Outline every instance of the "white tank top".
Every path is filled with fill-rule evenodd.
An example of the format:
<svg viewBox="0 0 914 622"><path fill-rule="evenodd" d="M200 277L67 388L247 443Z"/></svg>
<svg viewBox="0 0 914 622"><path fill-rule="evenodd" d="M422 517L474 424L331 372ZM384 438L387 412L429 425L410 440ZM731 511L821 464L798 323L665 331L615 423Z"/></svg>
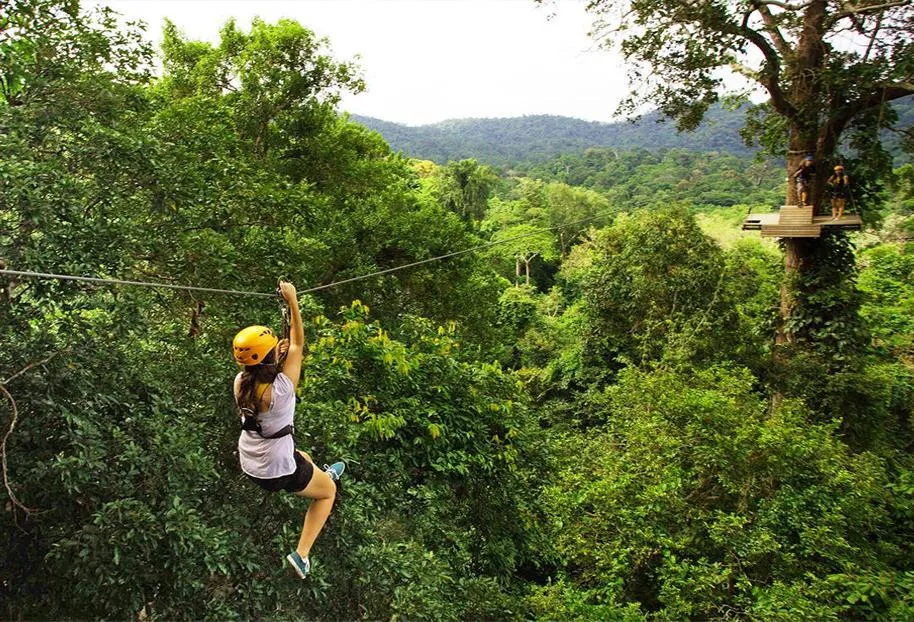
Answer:
<svg viewBox="0 0 914 622"><path fill-rule="evenodd" d="M238 443L240 463L243 472L254 477L265 479L274 478L292 474L296 469L294 441L291 435L273 439L264 438L254 431L242 430ZM274 434L287 425L292 425L294 420L295 400L295 391L290 379L280 372L272 384L272 397L270 408L265 413L258 413L257 417L264 435Z"/></svg>

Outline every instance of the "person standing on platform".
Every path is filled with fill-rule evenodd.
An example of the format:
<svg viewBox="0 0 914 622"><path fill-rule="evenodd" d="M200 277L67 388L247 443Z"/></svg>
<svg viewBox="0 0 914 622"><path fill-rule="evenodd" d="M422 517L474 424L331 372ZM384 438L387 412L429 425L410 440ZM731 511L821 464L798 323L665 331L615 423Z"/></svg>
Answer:
<svg viewBox="0 0 914 622"><path fill-rule="evenodd" d="M812 155L807 155L801 163L799 167L792 176L795 180L796 184L796 190L800 208L806 206L809 196L809 189L811 185L812 178L815 174L815 169L814 160Z"/></svg>
<svg viewBox="0 0 914 622"><path fill-rule="evenodd" d="M842 165L835 165L833 173L826 182L831 192L832 219L837 220L841 218L844 212L846 201L850 194L849 187L849 178Z"/></svg>

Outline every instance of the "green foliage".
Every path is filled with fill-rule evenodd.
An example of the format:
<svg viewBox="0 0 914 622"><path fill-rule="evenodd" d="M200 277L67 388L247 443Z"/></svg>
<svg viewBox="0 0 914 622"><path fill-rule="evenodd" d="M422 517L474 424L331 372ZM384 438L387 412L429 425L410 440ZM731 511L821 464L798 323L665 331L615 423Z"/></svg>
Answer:
<svg viewBox="0 0 914 622"><path fill-rule="evenodd" d="M638 603L618 604L609 590L590 590L584 591L577 588L563 577L555 582L542 587L535 588L533 592L528 598L528 604L538 617L548 617L553 619L586 622L593 621L630 622L642 622L647 619Z"/></svg>
<svg viewBox="0 0 914 622"><path fill-rule="evenodd" d="M480 165L474 158L449 163L436 170L437 182L435 189L435 195L440 204L446 209L458 215L464 220L471 223L482 218L485 212L487 201L498 180L494 172L488 166Z"/></svg>
<svg viewBox="0 0 914 622"><path fill-rule="evenodd" d="M865 250L861 255L862 268L859 283L865 301L861 308L861 315L866 321L876 346L887 350L896 357L908 359L914 354L914 245L908 243L903 245L885 244Z"/></svg>
<svg viewBox="0 0 914 622"><path fill-rule="evenodd" d="M783 271L781 256L770 246L753 237L740 240L726 252L726 286L739 318L740 337L736 352L738 357L750 364L754 357L769 351L777 317L777 306ZM760 364L757 359L754 365Z"/></svg>
<svg viewBox="0 0 914 622"><path fill-rule="evenodd" d="M753 211L752 207L745 205L735 205L728 208L720 208L696 213L696 219L702 230L724 248L729 248L748 241L756 241L775 249L774 243L763 239L759 239L757 231L742 231L742 225L749 213Z"/></svg>
<svg viewBox="0 0 914 622"><path fill-rule="evenodd" d="M547 262L557 259L557 253L551 233L535 226L530 224L517 224L503 229L494 235L492 241L498 244L494 252L500 255L505 255L514 259L516 264L516 275L519 281L521 274L521 265L526 266L526 284L530 286L530 263L538 257Z"/></svg>
<svg viewBox="0 0 914 622"><path fill-rule="evenodd" d="M426 321L415 320L407 331L414 335L409 346L391 339L379 325L367 322L366 309L356 302L344 312L345 321L339 328L319 316L314 322L317 331L301 390L307 419L324 421L319 431L312 434L316 446L336 455L358 454L376 456L373 460L358 467L368 480L383 482L384 498L391 489L404 490L417 497L402 500L404 515L422 511L424 494L454 494L449 505L453 518L465 514L486 518L474 527L482 537L470 547L480 547L471 563L500 569L509 562L494 553L515 548L506 541L498 542L499 529L508 534L521 527L515 520L519 515L501 516L489 505L502 503L501 495L512 488L511 481L525 469L535 466L525 447L525 405L518 401L517 384L496 365L460 363L453 354L460 346L453 325L432 330Z"/></svg>
<svg viewBox="0 0 914 622"><path fill-rule="evenodd" d="M901 209L907 213L914 211L914 207L911 203L914 199L914 165L910 164L905 164L896 170L893 181L901 202L902 202Z"/></svg>
<svg viewBox="0 0 914 622"><path fill-rule="evenodd" d="M599 193L585 189L574 187L564 183L550 183L545 186L546 211L549 217L549 226L554 229L560 253L564 256L568 253L573 245L579 242L589 227L599 223L607 223L612 212L619 210L611 208L611 202Z"/></svg>
<svg viewBox="0 0 914 622"><path fill-rule="evenodd" d="M835 425L810 424L806 410L798 403L784 402L773 411L752 391L753 378L746 370L715 368L695 373L625 371L593 406L592 418L603 422L584 439L570 434L562 441L566 465L545 496L560 553L577 589L563 596L563 608L572 603L638 605L658 620L735 615L748 618L781 619L787 610L794 619L833 619L860 610L850 599L837 598L841 576L858 568L879 568L892 573L881 559L903 560L902 542L887 537L892 530L892 501L883 494L889 478L884 464L872 454L852 454L836 435Z"/></svg>
<svg viewBox="0 0 914 622"><path fill-rule="evenodd" d="M755 140L769 153L783 154L787 129L786 121L770 116L770 107L764 104L750 107L716 103L709 107L701 124L691 132L681 133L656 110L647 113L638 119L604 123L544 115L532 115L519 118L451 120L425 126L408 126L353 114L354 121L382 134L394 150L415 158L433 160L441 164L462 159L473 158L491 165L513 170L550 166L553 161L573 162L592 150L623 153L645 149L658 150L685 150L712 158L719 155L746 159L756 151L745 143ZM877 132L874 121L888 122L897 115L896 127L906 131L914 120L914 104L909 98L895 101L885 107L885 116L871 119L871 128L855 127L855 133L879 137L898 165L903 164L911 151L909 131L901 134L884 129ZM564 167L556 167L554 174L561 175ZM782 169L776 179L784 179ZM562 180L577 185L570 178Z"/></svg>
<svg viewBox="0 0 914 622"><path fill-rule="evenodd" d="M783 193L783 171L776 162L713 152L707 153L677 149L650 151L644 148L628 150L589 148L580 155L566 154L546 163L521 165L517 167L532 176L559 181L575 186L583 186L605 192L610 199L629 208L655 202L660 203L671 201L690 202L700 209L707 209L738 204L768 206L779 204Z"/></svg>
<svg viewBox="0 0 914 622"><path fill-rule="evenodd" d="M511 237L509 243L302 296L308 345L296 415L297 443L320 463L343 457L349 465L331 519L313 550L314 570L306 583L293 578L281 560L297 537L305 500L260 492L238 470L228 342L240 326L275 321L276 300L5 277L0 280L0 416L4 423L4 551L0 558L1 616L11 619L378 619L455 620L906 619L912 616L914 489L909 247L883 243L864 250L856 290L853 248L845 236L829 237L819 250L822 268L799 276L804 299L791 316L803 338L788 347L771 347L781 267L772 247L746 238L722 248L698 226L734 224L743 204L765 204L781 182L770 163L682 151L590 151L520 168L542 179L502 178L472 159L442 167L399 157L382 138L335 111L340 93L363 88L356 66L331 58L328 44L294 21L224 28L218 45L191 41L166 25L162 76L151 76L151 52L140 31L103 9L90 16L73 3L23 0L0 18L0 257L7 267L268 292L281 274L305 289ZM895 176L889 218L905 217L908 170ZM520 264L531 284L510 283Z"/></svg>
<svg viewBox="0 0 914 622"><path fill-rule="evenodd" d="M891 273L891 260L884 265L878 259L875 266L863 261L864 287L855 288L857 270L851 241L843 234L825 236L816 246L814 268L801 275L794 275L793 287L801 294L787 317L796 341L779 346L765 372L772 387L783 394L801 398L816 412L821 421L839 421L846 441L855 449L898 448L909 442L910 407L907 402L910 389L910 367L904 363L904 333L886 343L886 322L894 322L897 309L885 298L880 298L880 288L892 291L893 282L884 278ZM871 251L876 258L887 257L877 248ZM878 312L867 299L877 301ZM904 323L894 326L904 330Z"/></svg>
<svg viewBox="0 0 914 622"><path fill-rule="evenodd" d="M768 4L717 3L698 6L687 0L625 2L618 0L594 0L586 8L595 17L594 37L622 52L629 65L631 90L621 109L634 111L646 101L656 104L663 115L674 120L681 131L698 128L710 106L724 98L734 102L747 102L751 89L726 81L728 71L765 90L768 100L750 108L750 121L743 134L748 139L760 138L770 155L787 155L787 175L793 175L805 153L813 155L820 172L813 176L809 197L812 205L820 205L826 188L822 167L842 162L840 147L845 141L858 159L860 174L855 194L877 196L881 178L891 171L892 159L883 147L880 129L894 126L899 118L888 104L914 94L911 83L912 15L897 4L874 5L860 11L822 3L780 6L774 12ZM783 289L781 339L816 339L823 332L807 330L822 317L807 314L798 322L793 303L805 306L809 287L790 278ZM815 265L830 256L834 258L834 244L826 238L822 245L797 238L786 241L790 259L789 272L841 270L841 264ZM830 44L846 28L853 28L870 41L864 49L854 49ZM800 203L792 184L787 184L786 205ZM836 323L854 341L854 328L841 317ZM834 295L851 307L845 291ZM829 334L823 347L830 347L837 339ZM855 208L862 213L869 203L861 200ZM836 290L853 288L850 283L836 286ZM898 36L878 36L886 31L897 32ZM808 301L813 308L821 301Z"/></svg>
<svg viewBox="0 0 914 622"><path fill-rule="evenodd" d="M861 351L866 335L858 314L861 299L854 283L857 271L852 240L843 231L824 232L820 238L811 243L807 242L808 263L803 270L787 274L788 286L793 293L793 304L784 318L785 329L796 340L825 355L836 365L840 365Z"/></svg>
<svg viewBox="0 0 914 622"><path fill-rule="evenodd" d="M891 192L889 201L886 202L885 217L879 237L884 241L904 241L914 238L914 187L914 166L906 164L894 171L889 183Z"/></svg>
<svg viewBox="0 0 914 622"><path fill-rule="evenodd" d="M0 342L7 353L0 376L5 379L52 353L58 353L46 369L35 368L8 385L18 407L19 422L6 447L10 486L25 505L47 512L29 514L11 504L2 519L10 543L1 565L5 617L200 619L309 616L331 598L341 606L337 617L440 617L443 590L462 589L466 610L449 615L469 617L471 611L499 617L512 606L500 577L529 557L525 526L512 522L514 491L494 485L493 441L460 430L482 408L488 420L474 434L488 434L505 413L488 410L490 403L514 404L520 422L524 417L517 385L494 368L456 366L470 412L425 422L414 448L450 475L414 487L419 495L383 513L369 503L353 507L353 515L400 522L427 497L435 501L420 530L390 544L388 551L418 550L391 593L378 594L368 613L328 587L337 570L326 564L306 589L290 582L279 562L293 538L303 508L287 499L263 508L260 493L240 476L233 451L238 431L229 403L230 366L226 346L237 327L275 315L275 302L147 290L95 288L67 282L4 280L0 300ZM1 107L0 255L9 267L271 292L280 273L302 284L327 282L474 245L475 241L458 219L414 192L414 172L374 134L335 115L335 89L357 87L345 69L326 60L309 31L287 21L274 26L257 22L249 35L227 25L220 46L185 41L172 29L167 33L165 75L157 82L139 70L150 58L137 30L119 34L108 12L96 22L73 9L15 32L18 40L47 47L42 58L61 61L42 71L35 59L21 58L19 99ZM465 315L466 350L475 351L492 326L500 284L477 258L466 257L354 286L303 302L311 310L359 291L389 318L416 311L445 321ZM355 579L372 556L373 526L339 545L328 535L328 561L341 550L351 555L339 571ZM398 463L407 479L392 481L379 470L364 499L400 500L403 482L423 480L431 465ZM482 465L481 475L460 493L459 527L445 528L452 481ZM333 449L356 463L370 461L345 444L356 424L343 417ZM441 400L450 390L447 365L432 360L442 370L434 389ZM476 528L486 537L486 550L455 540ZM498 426L503 459L521 453ZM427 565L430 575L426 595L410 590ZM515 483L511 463L498 463L507 483ZM472 495L484 495L486 503L471 503ZM445 560L426 565L429 554Z"/></svg>
<svg viewBox="0 0 914 622"><path fill-rule="evenodd" d="M292 588L278 561L295 537L304 502L287 497L269 501L238 473L233 450L238 431L228 404L229 363L223 338L197 344L198 361L187 357L195 348L174 334L157 335L150 327L137 327L128 340L111 341L109 325L120 313L94 314L74 326L72 317L61 318L58 332L24 331L29 350L49 336L58 342L44 347L69 347L42 371L11 383L22 419L8 450L10 473L20 499L46 512L26 518L21 532L13 528L14 513L4 513L11 540L1 571L16 580L6 592L7 605L29 617L135 616L142 610L155 619L309 615L318 609L331 618L471 619L474 615L510 617L515 605L505 590L514 568L532 559L540 512L522 492L536 487L534 475L543 466L516 382L494 365L459 363L452 352L459 347L453 326L434 330L427 321L414 322L412 344L393 341L377 323L367 322L367 308L355 302L336 324L319 315L308 325L313 347L302 377L303 402L297 415L298 440L315 456L345 457L351 468L332 520L315 550L314 585L292 602L281 596ZM180 345L181 359L170 360L162 355ZM462 595L455 610L451 598L455 592Z"/></svg>
<svg viewBox="0 0 914 622"><path fill-rule="evenodd" d="M646 100L656 104L663 115L676 121L680 130L698 127L710 106L723 98L746 99L748 90L725 81L726 72L732 72L764 89L770 98L762 106L772 125L790 128L790 148L816 150L820 159L830 157L844 130L866 125L869 114L877 121L869 128L877 132L881 123L891 124L891 110L886 113L886 103L910 95L908 55L912 47L910 14L898 5L878 5L863 11L850 11L828 5L788 6L776 12L766 5L719 4L696 7L687 1L659 2L648 0L629 6L615 0L595 0L586 7L594 15L596 37L621 51L628 63L632 91L622 109L633 110ZM849 26L873 40L864 49L850 49L826 44ZM878 37L879 33L898 29L899 36Z"/></svg>
<svg viewBox="0 0 914 622"><path fill-rule="evenodd" d="M590 225L606 220L615 211L605 198L598 193L560 183L545 183L527 178L520 178L511 182L501 193L504 197L495 197L490 201L486 218L479 224L482 231L490 234L493 246L488 252L503 277L514 278L516 285L523 279L525 286L534 283L542 289L548 289L560 258L568 254Z"/></svg>
<svg viewBox="0 0 914 622"><path fill-rule="evenodd" d="M639 362L666 361L675 364L691 364L714 359L720 351L730 351L737 337L732 331L735 316L724 287L726 275L723 253L701 231L691 216L683 209L669 209L638 212L631 217L621 218L594 237L592 264L579 275L569 274L571 285L580 291L586 303L587 326L584 338L584 364L599 375L619 368L624 360Z"/></svg>
<svg viewBox="0 0 914 622"><path fill-rule="evenodd" d="M229 21L220 32L221 42L217 48L198 42L183 41L174 24L166 22L162 47L166 72L165 87L178 97L197 95L224 96L233 111L233 119L241 136L251 140L257 156L262 158L279 145L288 157L307 146L307 139L332 116L342 91L360 92L365 87L352 63L337 63L323 52L328 43L294 21L282 19L273 26L255 18L248 34L238 30L233 20Z"/></svg>
<svg viewBox="0 0 914 622"><path fill-rule="evenodd" d="M33 357L38 352L58 352L45 370L35 370L8 385L18 404L20 423L5 450L12 482L22 500L42 513L21 518L18 509L4 514L4 527L10 529L10 547L2 565L4 576L15 577L7 589L7 607L25 617L92 617L102 612L111 617L132 617L154 600L157 612L172 611L200 618L226 609L218 594L230 587L229 572L249 572L255 568L255 559L238 538L231 508L233 496L219 479L215 448L209 441L213 410L191 393L148 382L156 376L156 365L144 369L129 343L111 339L121 313L98 310L59 315L39 327L22 326L31 299L24 297L23 304L10 309L15 342ZM157 367L168 366L159 351ZM171 588L158 594L163 583Z"/></svg>

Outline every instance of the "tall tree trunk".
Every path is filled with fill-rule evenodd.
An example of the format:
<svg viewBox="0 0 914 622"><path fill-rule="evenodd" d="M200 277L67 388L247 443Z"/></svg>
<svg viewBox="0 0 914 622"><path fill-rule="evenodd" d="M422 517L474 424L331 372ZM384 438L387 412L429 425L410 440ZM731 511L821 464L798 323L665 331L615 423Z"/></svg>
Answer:
<svg viewBox="0 0 914 622"><path fill-rule="evenodd" d="M257 132L254 138L254 145L255 157L258 159L264 159L267 151L267 145L268 121L265 120L258 123L258 127Z"/></svg>
<svg viewBox="0 0 914 622"><path fill-rule="evenodd" d="M786 323L796 303L793 287L797 278L808 264L808 254L810 250L810 240L805 238L783 238L785 272L780 291L779 320L776 336L776 344L788 343L794 340L794 335L787 330ZM797 192L795 179L793 175L799 168L804 158L814 153L815 147L815 136L802 128L792 128L790 137L787 164L788 183L787 188L787 206L799 205L800 197ZM814 202L814 198L810 192L809 200Z"/></svg>
<svg viewBox="0 0 914 622"><path fill-rule="evenodd" d="M521 275L521 258L518 256L516 256L516 270L515 287L519 286Z"/></svg>
<svg viewBox="0 0 914 622"><path fill-rule="evenodd" d="M795 336L788 332L785 324L796 303L793 287L797 277L801 275L809 265L809 261L814 245L819 241L814 238L783 238L785 269L784 279L781 284L779 312L780 318L776 335L776 343L781 344L793 341ZM787 161L787 171L788 179L786 204L790 206L799 205L800 198L796 188L796 181L793 176L807 155L815 156L817 143L815 132L806 128L794 127L791 131ZM818 165L812 186L809 190L808 201L818 208L813 188L821 174Z"/></svg>
<svg viewBox="0 0 914 622"><path fill-rule="evenodd" d="M818 107L824 104L819 76L824 58L823 41L826 0L811 0L806 6L803 18L803 27L790 69L793 76L790 99L796 113L791 124L787 158L787 205L798 205L800 200L793 175L807 155L813 155L816 172L809 189L807 199L817 210L822 194L820 190L822 176L824 171L822 159L831 155L819 152L819 147L824 147L819 140L819 116ZM819 240L814 238L784 238L785 273L780 292L780 316L775 343L781 344L793 341L796 336L787 330L786 321L797 303L794 288L797 278L809 268L812 252Z"/></svg>
<svg viewBox="0 0 914 622"><path fill-rule="evenodd" d="M794 341L795 336L786 329L785 322L790 316L796 303L794 287L797 277L803 274L811 265L810 259L815 245L820 241L815 238L784 238L785 273L780 292L780 321L776 336L776 344L782 344Z"/></svg>

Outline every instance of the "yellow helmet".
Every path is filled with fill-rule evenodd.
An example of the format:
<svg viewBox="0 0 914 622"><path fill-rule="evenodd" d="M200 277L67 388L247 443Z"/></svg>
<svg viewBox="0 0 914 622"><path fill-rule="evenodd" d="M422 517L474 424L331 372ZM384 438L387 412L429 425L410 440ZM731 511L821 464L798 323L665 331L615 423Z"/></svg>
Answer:
<svg viewBox="0 0 914 622"><path fill-rule="evenodd" d="M269 327L254 325L243 329L237 333L233 340L233 353L235 361L244 366L259 365L278 342L278 339Z"/></svg>
<svg viewBox="0 0 914 622"><path fill-rule="evenodd" d="M834 172L839 172L844 170L844 166L842 165L838 165L834 166Z"/></svg>

